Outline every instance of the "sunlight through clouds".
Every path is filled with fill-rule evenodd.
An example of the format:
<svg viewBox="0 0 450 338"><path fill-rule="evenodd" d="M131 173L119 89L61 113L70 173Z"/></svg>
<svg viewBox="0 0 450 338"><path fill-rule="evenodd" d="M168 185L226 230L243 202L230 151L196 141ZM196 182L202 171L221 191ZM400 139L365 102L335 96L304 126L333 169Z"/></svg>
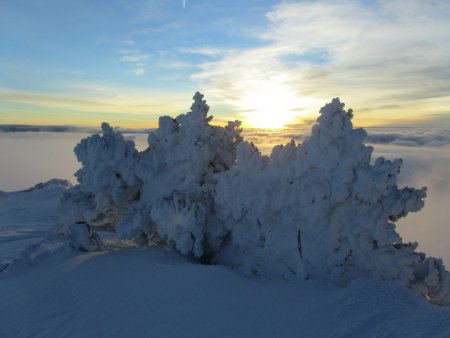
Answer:
<svg viewBox="0 0 450 338"><path fill-rule="evenodd" d="M263 128L281 128L287 123L291 122L293 117L290 107L295 97L291 91L281 85L279 85L272 83L263 83L263 84L255 87L253 92L246 93L239 101L237 104L244 110L249 110L249 112L245 113L245 119L252 127Z"/></svg>
<svg viewBox="0 0 450 338"><path fill-rule="evenodd" d="M297 97L312 102L306 108L308 112L315 113L320 106L316 102L325 102L335 96L339 96L360 114L355 116L356 123L360 125L383 124L400 120L426 118L427 114L447 113L450 106L450 22L444 13L450 13L450 3L411 1L407 6L401 1L383 1L371 3L327 1L281 3L267 14L268 25L254 35L264 44L231 53L218 60L203 63L201 71L193 75L193 79L203 81L205 92L212 90L221 94L223 99L232 101L237 110L241 111L253 107L255 114L242 113L243 119L248 118L251 124L255 125L256 112L260 112L260 124L267 126L267 121L281 119L277 126L289 120L284 118L287 105ZM276 89L272 93L278 96L278 108L267 101L268 85L248 85L251 78L256 83L270 82ZM274 75L285 78L282 87L274 85L270 78ZM269 118L262 106L271 108L273 117Z"/></svg>
<svg viewBox="0 0 450 338"><path fill-rule="evenodd" d="M308 105L307 101L297 96L294 91L289 87L282 83L275 81L268 81L270 82L255 83L251 90L246 91L234 104L241 108L245 123L247 126L259 128L282 128L287 124L295 122L300 116L299 107Z"/></svg>

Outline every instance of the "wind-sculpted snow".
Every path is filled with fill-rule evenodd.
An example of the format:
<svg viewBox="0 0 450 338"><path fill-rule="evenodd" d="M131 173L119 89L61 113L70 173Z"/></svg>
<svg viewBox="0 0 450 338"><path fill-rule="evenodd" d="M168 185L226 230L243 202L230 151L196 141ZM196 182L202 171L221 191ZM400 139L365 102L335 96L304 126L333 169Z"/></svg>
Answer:
<svg viewBox="0 0 450 338"><path fill-rule="evenodd" d="M191 110L175 119L165 116L159 119L159 128L149 134L149 148L138 153L131 141L125 141L121 134L104 123L102 136L94 135L82 141L74 150L83 167L76 175L80 183L67 194L62 204L62 232L73 232L71 245L85 249L102 249L92 228L109 225L122 237L144 243L149 240L162 240L185 255L191 255L205 262L228 265L246 275L262 276L266 278L314 278L346 284L355 278L364 277L393 281L429 298L435 303L450 305L450 278L441 261L416 252L417 243L402 243L394 224L398 219L422 208L427 189L397 188L397 178L403 161L379 158L371 165L372 147L363 145L367 135L363 129L354 129L351 122L352 114L337 98L322 108L310 136L300 146L293 142L273 148L271 156L263 156L255 146L242 139L239 121L231 122L225 127L212 126L207 106L201 94L196 92ZM84 232L88 238L79 239Z"/></svg>

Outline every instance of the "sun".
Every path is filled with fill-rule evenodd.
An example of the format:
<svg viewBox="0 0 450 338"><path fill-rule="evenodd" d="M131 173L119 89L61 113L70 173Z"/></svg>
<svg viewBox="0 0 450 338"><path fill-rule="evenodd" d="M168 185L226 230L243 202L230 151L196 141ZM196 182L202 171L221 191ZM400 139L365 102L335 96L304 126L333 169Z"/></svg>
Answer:
<svg viewBox="0 0 450 338"><path fill-rule="evenodd" d="M294 92L285 85L276 82L272 83L267 83L259 84L243 95L239 101L239 108L243 113L244 121L249 127L268 129L274 129L283 128L287 123L292 123L298 114L295 110L298 105L299 101Z"/></svg>

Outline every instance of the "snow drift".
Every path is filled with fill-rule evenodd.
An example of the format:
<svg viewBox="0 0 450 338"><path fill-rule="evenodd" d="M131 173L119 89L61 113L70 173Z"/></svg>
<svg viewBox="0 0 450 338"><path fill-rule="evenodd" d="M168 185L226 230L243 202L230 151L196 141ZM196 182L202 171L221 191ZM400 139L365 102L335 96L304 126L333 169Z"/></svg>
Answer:
<svg viewBox="0 0 450 338"><path fill-rule="evenodd" d="M309 137L301 144L290 143L274 147L270 156L263 156L255 146L241 138L240 121L230 122L226 127L210 126L209 108L201 94L196 93L190 111L175 118L164 116L159 119L159 128L148 135L149 148L139 153L133 143L106 124L102 125L103 134L88 137L75 148L75 153L83 168L75 174L79 183L65 194L60 207L62 217L56 232L66 234L72 247L88 251L103 249L102 243L95 233L96 229L110 229L125 239L132 239L140 245L149 241L164 242L183 254L198 258L202 262L227 265L246 275L268 278L332 280L343 285L361 277L388 280L409 288L439 304L450 305L450 276L440 260L415 251L418 243L404 243L395 230L395 221L422 208L427 189L399 188L396 181L403 161L380 158L371 163L372 147L363 145L367 135L364 130L352 128L352 113L337 99L323 107Z"/></svg>

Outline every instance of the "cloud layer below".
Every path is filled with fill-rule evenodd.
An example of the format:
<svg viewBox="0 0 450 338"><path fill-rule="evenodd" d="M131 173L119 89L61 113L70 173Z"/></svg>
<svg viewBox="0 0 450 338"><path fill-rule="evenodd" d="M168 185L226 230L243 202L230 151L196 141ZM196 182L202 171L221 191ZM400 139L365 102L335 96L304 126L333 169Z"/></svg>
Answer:
<svg viewBox="0 0 450 338"><path fill-rule="evenodd" d="M369 134L367 138L367 143L378 144L392 144L413 147L438 147L448 145L450 144L450 130L445 130L414 128L404 128L400 129L384 128L367 128Z"/></svg>
<svg viewBox="0 0 450 338"><path fill-rule="evenodd" d="M364 128L368 133L366 143L376 146L381 145L394 145L406 147L444 147L450 145L450 129L423 128L417 127L389 128L380 128ZM270 130L252 129L245 129L244 134L245 138L257 145L260 150L265 154L269 154L274 145L289 143L292 139L298 142L302 142L305 138L309 136L310 130L310 126L304 126L300 128L290 128Z"/></svg>
<svg viewBox="0 0 450 338"><path fill-rule="evenodd" d="M448 207L450 203L450 145L435 147L406 147L387 144L389 145L375 145L375 156L383 156L390 159L395 158L400 158L404 159L399 185L417 187L426 186L428 190L424 208L420 212L411 214L397 223L398 229L404 240L419 243L419 250L443 259L446 266L450 268L450 235L449 212Z"/></svg>

